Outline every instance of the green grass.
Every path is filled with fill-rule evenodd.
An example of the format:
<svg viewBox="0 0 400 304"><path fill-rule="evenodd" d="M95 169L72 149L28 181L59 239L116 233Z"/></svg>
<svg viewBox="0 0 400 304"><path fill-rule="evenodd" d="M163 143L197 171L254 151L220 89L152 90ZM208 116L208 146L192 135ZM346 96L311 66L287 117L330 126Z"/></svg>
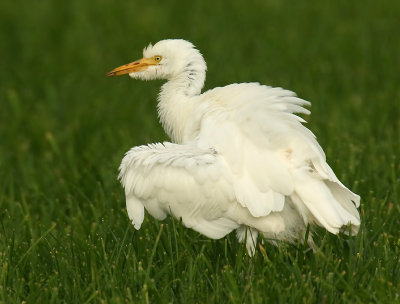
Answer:
<svg viewBox="0 0 400 304"><path fill-rule="evenodd" d="M0 303L362 303L400 303L400 88L399 83L400 59L400 2L367 0L311 1L268 0L264 1L50 1L6 0L0 2L0 258ZM361 196L362 227L357 237L334 236L321 230L315 239L320 249L314 254L301 244L273 247L265 244L266 256L259 251L253 259L249 258L243 245L237 243L234 234L217 241L207 239L170 218L161 224L147 215L140 231L135 231L127 218L123 191L117 180L117 169L124 152L134 145L168 140L157 120L155 101L160 82L143 83L126 77L112 79L104 77L106 71L140 57L143 46L165 38L185 38L195 43L205 56L208 66L206 89L235 82L256 81L293 90L313 103L308 126L317 136L339 178Z"/></svg>

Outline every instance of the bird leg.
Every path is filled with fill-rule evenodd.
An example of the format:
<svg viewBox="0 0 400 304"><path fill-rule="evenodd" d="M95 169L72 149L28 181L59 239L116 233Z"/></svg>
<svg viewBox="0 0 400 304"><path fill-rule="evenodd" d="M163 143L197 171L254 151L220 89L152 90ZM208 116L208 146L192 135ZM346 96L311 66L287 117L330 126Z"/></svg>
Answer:
<svg viewBox="0 0 400 304"><path fill-rule="evenodd" d="M243 225L237 229L237 237L240 243L241 242L246 242L246 246L248 253L251 258L255 253L255 249L257 242L258 232L256 229Z"/></svg>

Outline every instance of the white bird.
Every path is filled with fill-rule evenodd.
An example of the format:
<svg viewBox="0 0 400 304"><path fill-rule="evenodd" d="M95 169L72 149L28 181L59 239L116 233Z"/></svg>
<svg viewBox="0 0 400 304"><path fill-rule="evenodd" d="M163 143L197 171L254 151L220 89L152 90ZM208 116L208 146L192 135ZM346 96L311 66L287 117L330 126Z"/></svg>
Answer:
<svg viewBox="0 0 400 304"><path fill-rule="evenodd" d="M254 255L258 232L270 240L284 240L292 242L305 237L308 225L320 225L335 235L342 231L357 234L360 223L358 210L360 198L341 183L327 163L325 155L312 132L303 126L304 120L293 113L310 114L306 108L310 103L297 97L293 92L280 88L274 88L256 83L231 84L201 93L206 73L206 64L200 52L189 41L175 39L161 41L144 49L143 58L112 70L107 76L128 74L131 78L144 80L167 79L158 96L158 112L161 123L173 142L156 143L134 147L127 152L121 163L119 178L125 189L127 210L130 219L136 229L140 229L144 216L145 210L158 220L163 220L168 214L181 219L184 225L212 239L219 239L236 229L239 242L245 241L249 255ZM310 236L309 245L313 244Z"/></svg>

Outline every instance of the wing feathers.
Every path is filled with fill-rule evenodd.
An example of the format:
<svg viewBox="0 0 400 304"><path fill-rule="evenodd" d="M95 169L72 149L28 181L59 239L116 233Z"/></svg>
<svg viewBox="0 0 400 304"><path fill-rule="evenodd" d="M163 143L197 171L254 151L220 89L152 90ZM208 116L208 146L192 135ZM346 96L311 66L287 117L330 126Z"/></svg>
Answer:
<svg viewBox="0 0 400 304"><path fill-rule="evenodd" d="M126 203L128 215L131 220L133 225L135 229L139 230L143 221L144 217L144 207L143 205L135 196L131 195L127 195L126 199Z"/></svg>
<svg viewBox="0 0 400 304"><path fill-rule="evenodd" d="M303 106L310 106L309 102L296 97L295 93L279 88L273 88L253 83L247 84L236 84L210 91L205 94L208 100L217 100L220 110L215 107L203 122L199 138L203 145L215 147L226 160L228 167L232 168L233 179L236 198L241 205L247 208L254 217L266 216L273 211L278 212L283 210L285 197L293 195L295 201L302 205L297 208L303 219L307 220L309 212L323 226L335 233L344 225L350 222L355 226L359 225L359 216L354 204L359 205L359 197L351 192L338 180L326 161L325 155L312 132L302 125L303 119L294 113L307 114L311 112ZM302 176L304 170L315 173ZM226 136L233 132L235 136Z"/></svg>
<svg viewBox="0 0 400 304"><path fill-rule="evenodd" d="M184 224L212 238L220 238L236 228L238 225L223 216L234 200L232 185L229 174L214 149L200 149L191 144L183 145L168 143L162 144L158 143L133 148L127 153L121 164L119 177L126 191L127 199L128 214L136 228L139 229L143 219L143 205L152 216L160 219L164 218L166 213L170 213L177 218L182 218Z"/></svg>
<svg viewBox="0 0 400 304"><path fill-rule="evenodd" d="M223 237L229 233L233 230L239 227L239 225L235 222L229 219L225 218L220 218L215 220L209 221L202 221L192 227L195 230L210 238L215 239L219 239Z"/></svg>
<svg viewBox="0 0 400 304"><path fill-rule="evenodd" d="M206 92L198 97L203 99L193 117L197 122L190 121L189 133L183 136L191 141L183 144L159 143L132 148L126 155L121 163L119 177L126 191L128 214L136 229L140 228L144 215L144 208L156 218L163 219L168 212L181 219L185 225L211 238L220 238L241 225L248 225L265 233L275 233L283 231L287 225L292 228L314 221L333 233L338 233L343 226L351 224L354 233L361 223L358 211L359 196L351 192L339 181L326 161L325 155L312 132L301 124L305 121L294 113L309 114L309 102L296 97L295 93L279 88L273 88L253 83L231 85ZM289 205L285 205L287 197L291 198ZM291 229L290 234L296 235Z"/></svg>

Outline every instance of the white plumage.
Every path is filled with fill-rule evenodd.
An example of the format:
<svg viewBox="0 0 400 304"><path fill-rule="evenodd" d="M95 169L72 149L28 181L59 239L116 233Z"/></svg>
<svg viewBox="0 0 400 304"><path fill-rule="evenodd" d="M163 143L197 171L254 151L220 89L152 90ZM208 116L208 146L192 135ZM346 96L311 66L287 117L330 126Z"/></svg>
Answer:
<svg viewBox="0 0 400 304"><path fill-rule="evenodd" d="M157 219L162 220L169 214L181 219L184 225L214 239L219 239L236 229L239 241L247 240L246 244L250 255L254 254L258 232L270 239L293 241L304 236L308 224L317 224L336 234L349 224L353 235L357 233L361 221L357 209L360 198L341 183L327 163L324 152L311 132L301 124L305 121L294 113L310 114L304 107L311 103L296 97L293 92L279 88L274 88L254 83L233 84L201 93L205 78L206 64L200 52L189 42L182 40L163 40L144 49L142 59L115 69L108 76L128 74L133 78L148 80L157 78L169 80L162 87L158 100L158 110L161 123L173 142L158 143L135 147L128 151L121 163L119 177L125 189L128 214L135 228L140 229L144 216L144 209Z"/></svg>

